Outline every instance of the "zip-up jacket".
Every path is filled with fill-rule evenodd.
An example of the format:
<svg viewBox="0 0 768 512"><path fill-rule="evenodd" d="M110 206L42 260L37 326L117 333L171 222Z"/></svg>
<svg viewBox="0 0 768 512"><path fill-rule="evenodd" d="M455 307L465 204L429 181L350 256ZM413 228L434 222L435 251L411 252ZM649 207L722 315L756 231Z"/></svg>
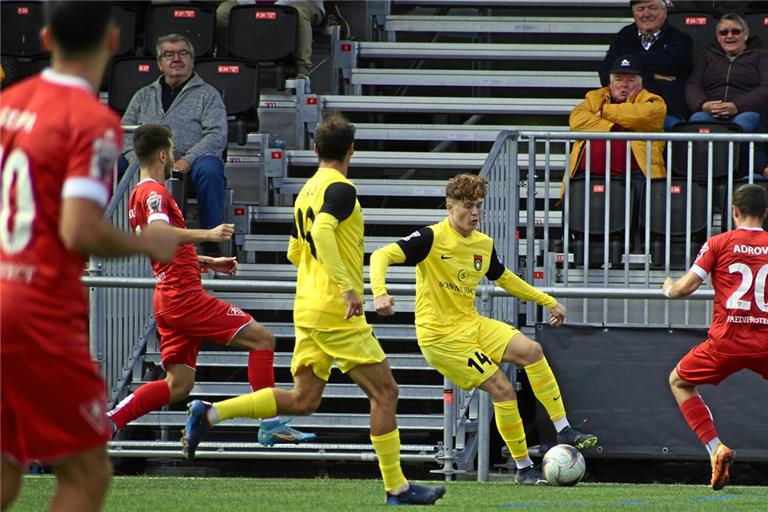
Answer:
<svg viewBox="0 0 768 512"><path fill-rule="evenodd" d="M751 45L741 54L731 61L717 42L701 52L686 86L686 99L689 107L693 112L701 111L704 102L718 100L734 103L740 112L752 111L768 114L768 50Z"/></svg>

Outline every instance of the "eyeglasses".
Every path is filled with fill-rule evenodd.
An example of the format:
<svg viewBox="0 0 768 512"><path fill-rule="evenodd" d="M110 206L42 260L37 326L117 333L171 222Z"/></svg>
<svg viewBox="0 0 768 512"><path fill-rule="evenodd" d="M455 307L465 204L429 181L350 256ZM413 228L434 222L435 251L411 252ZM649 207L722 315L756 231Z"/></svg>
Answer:
<svg viewBox="0 0 768 512"><path fill-rule="evenodd" d="M166 51L161 54L161 57L166 60L172 60L176 55L180 58L186 58L192 55L188 50L180 50L178 51Z"/></svg>
<svg viewBox="0 0 768 512"><path fill-rule="evenodd" d="M743 30L738 28L734 28L730 29L726 29L720 30L717 32L719 36L726 37L729 33L735 36L738 36L742 34Z"/></svg>

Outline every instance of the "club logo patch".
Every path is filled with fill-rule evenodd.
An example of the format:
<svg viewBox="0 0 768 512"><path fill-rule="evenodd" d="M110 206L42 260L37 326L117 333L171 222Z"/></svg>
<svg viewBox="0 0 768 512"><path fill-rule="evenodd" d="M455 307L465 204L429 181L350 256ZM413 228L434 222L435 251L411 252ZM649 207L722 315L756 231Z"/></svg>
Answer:
<svg viewBox="0 0 768 512"><path fill-rule="evenodd" d="M474 262L473 266L476 271L480 271L482 268L482 255L473 255Z"/></svg>
<svg viewBox="0 0 768 512"><path fill-rule="evenodd" d="M146 200L147 207L150 214L162 212L162 197L156 192L152 190Z"/></svg>
<svg viewBox="0 0 768 512"><path fill-rule="evenodd" d="M231 306L228 312L228 316L245 316L245 313L240 309L236 307L232 306Z"/></svg>

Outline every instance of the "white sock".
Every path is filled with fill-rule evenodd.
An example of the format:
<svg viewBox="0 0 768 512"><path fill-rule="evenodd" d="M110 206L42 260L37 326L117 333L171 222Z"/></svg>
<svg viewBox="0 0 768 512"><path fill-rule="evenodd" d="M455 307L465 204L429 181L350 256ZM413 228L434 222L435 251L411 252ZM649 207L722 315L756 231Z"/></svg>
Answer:
<svg viewBox="0 0 768 512"><path fill-rule="evenodd" d="M719 437L716 437L711 440L705 444L705 446L711 458L713 456L717 448L717 447L720 443Z"/></svg>
<svg viewBox="0 0 768 512"><path fill-rule="evenodd" d="M215 425L221 421L218 411L214 405L208 410L206 414L206 418L208 422L211 426Z"/></svg>
<svg viewBox="0 0 768 512"><path fill-rule="evenodd" d="M562 418L553 421L553 424L555 428L558 433L564 429L565 428L570 426L569 422L566 416Z"/></svg>
<svg viewBox="0 0 768 512"><path fill-rule="evenodd" d="M527 455L524 459L516 460L515 461L517 468L520 469L526 468L532 466L533 464L532 460Z"/></svg>
<svg viewBox="0 0 768 512"><path fill-rule="evenodd" d="M279 419L279 416L271 416L273 417L266 418L262 418L262 422L269 421L274 421Z"/></svg>

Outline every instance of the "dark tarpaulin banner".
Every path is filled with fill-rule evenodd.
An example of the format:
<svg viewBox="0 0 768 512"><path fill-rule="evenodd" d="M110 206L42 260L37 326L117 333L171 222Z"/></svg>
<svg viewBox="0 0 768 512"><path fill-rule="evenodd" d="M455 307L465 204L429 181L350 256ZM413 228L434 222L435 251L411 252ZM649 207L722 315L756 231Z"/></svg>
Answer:
<svg viewBox="0 0 768 512"><path fill-rule="evenodd" d="M597 448L591 448L586 452L610 458L643 457L662 459L699 459L706 456L706 451L685 421L669 389L668 375L682 356L707 337L704 330L643 329L566 326L554 328L544 324L537 326L536 338L541 344L558 381L569 421L575 426L586 419L584 430L597 435L600 441ZM704 385L699 387L700 394L711 410L720 439L735 451L739 460L768 461L768 381L747 369L726 378L719 386ZM554 430L544 408L539 403L536 418L542 441L550 446L555 444Z"/></svg>

